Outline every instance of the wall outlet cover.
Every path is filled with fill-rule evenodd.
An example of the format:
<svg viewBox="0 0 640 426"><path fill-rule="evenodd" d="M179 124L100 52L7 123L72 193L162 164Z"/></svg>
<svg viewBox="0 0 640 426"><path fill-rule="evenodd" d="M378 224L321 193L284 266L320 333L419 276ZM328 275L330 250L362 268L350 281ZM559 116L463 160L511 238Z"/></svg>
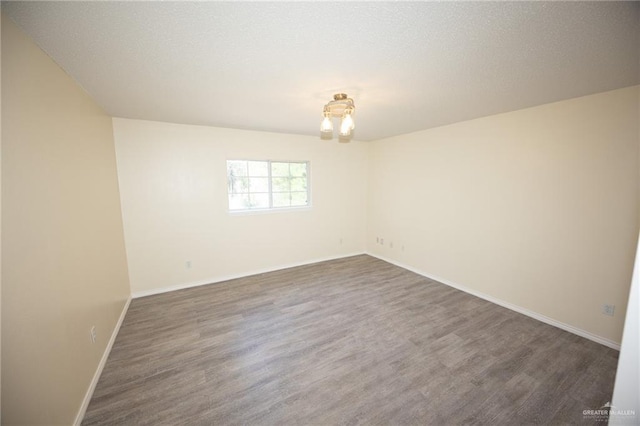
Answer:
<svg viewBox="0 0 640 426"><path fill-rule="evenodd" d="M615 308L615 306L613 305L609 305L605 304L602 308L602 312L604 315L613 316L614 316Z"/></svg>

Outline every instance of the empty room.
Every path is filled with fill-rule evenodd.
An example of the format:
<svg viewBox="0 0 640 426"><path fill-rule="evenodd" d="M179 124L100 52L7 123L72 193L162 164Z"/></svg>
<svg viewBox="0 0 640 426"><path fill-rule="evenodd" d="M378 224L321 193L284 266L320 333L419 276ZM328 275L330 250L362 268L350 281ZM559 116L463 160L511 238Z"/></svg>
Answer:
<svg viewBox="0 0 640 426"><path fill-rule="evenodd" d="M409 425L640 424L640 376L637 249L640 220L640 2L237 2L1 1L1 425Z"/></svg>

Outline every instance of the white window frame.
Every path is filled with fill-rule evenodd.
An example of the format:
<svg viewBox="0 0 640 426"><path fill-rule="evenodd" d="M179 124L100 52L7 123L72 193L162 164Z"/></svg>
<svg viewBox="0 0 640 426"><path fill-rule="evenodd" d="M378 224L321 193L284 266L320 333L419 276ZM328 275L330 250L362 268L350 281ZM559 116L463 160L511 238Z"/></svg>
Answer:
<svg viewBox="0 0 640 426"><path fill-rule="evenodd" d="M266 213L273 212L294 211L307 210L311 208L311 165L309 160L281 160L259 159L235 158L228 158L225 162L225 178L227 182L227 208L229 213L233 215L240 214ZM268 175L268 193L269 207L261 207L238 209L232 209L229 202L230 188L228 165L229 161L256 162L260 162L267 163ZM307 204L302 206L291 206L273 207L272 174L272 163L306 164L306 177L307 183L306 187L307 197ZM264 176L253 176L256 177L264 178ZM252 176L246 176L249 180Z"/></svg>

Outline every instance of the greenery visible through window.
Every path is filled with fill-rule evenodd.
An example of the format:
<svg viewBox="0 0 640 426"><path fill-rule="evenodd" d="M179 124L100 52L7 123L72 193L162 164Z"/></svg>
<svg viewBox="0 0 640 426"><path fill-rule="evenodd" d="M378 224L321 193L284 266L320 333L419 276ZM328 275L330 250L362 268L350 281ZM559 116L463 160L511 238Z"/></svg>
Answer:
<svg viewBox="0 0 640 426"><path fill-rule="evenodd" d="M229 210L234 211L266 209L275 209L297 207L304 207L309 205L309 162L303 162L233 160L227 160L228 193L229 205Z"/></svg>

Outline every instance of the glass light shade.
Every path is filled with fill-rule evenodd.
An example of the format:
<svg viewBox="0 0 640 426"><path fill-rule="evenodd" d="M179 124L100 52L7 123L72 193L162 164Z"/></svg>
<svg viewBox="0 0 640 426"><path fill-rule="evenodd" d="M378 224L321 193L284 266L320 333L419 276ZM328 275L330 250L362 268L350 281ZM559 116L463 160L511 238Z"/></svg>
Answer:
<svg viewBox="0 0 640 426"><path fill-rule="evenodd" d="M333 132L333 124L331 118L327 115L326 114L321 124L320 131L324 133L325 132Z"/></svg>
<svg viewBox="0 0 640 426"><path fill-rule="evenodd" d="M351 135L348 136L344 135L339 135L338 140L339 143L349 143L351 140Z"/></svg>
<svg viewBox="0 0 640 426"><path fill-rule="evenodd" d="M343 117L341 122L339 134L345 136L346 136L350 135L351 131L354 127L354 123L352 118L350 114L345 114L345 116Z"/></svg>
<svg viewBox="0 0 640 426"><path fill-rule="evenodd" d="M349 110L350 111L345 114L346 117L345 117L350 124L351 131L355 129L355 122L353 119L353 111Z"/></svg>

